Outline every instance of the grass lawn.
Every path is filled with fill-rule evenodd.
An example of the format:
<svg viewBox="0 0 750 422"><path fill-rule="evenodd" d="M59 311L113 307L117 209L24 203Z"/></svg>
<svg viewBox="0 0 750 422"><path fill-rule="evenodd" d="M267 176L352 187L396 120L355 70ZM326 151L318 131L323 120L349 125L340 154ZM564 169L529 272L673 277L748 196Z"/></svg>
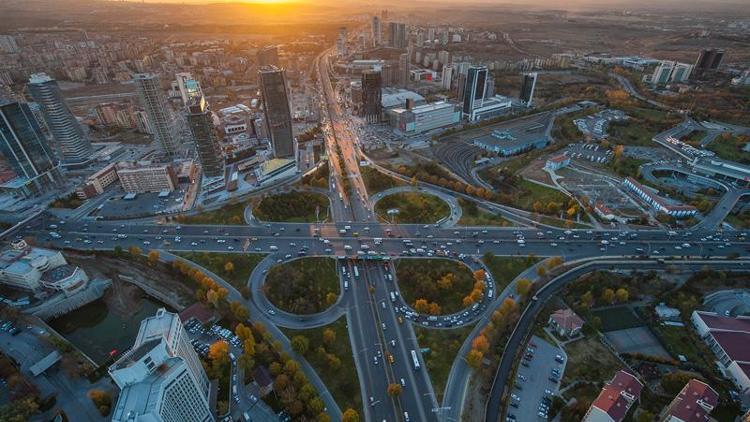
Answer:
<svg viewBox="0 0 750 422"><path fill-rule="evenodd" d="M683 355L690 363L705 367L710 371L711 367L712 355L707 355L705 350L701 347L702 343L696 336L691 334L688 327L682 327L656 324L651 327L666 350L671 354L674 359L678 359L678 355Z"/></svg>
<svg viewBox="0 0 750 422"><path fill-rule="evenodd" d="M287 222L301 223L310 222L322 222L328 220L329 199L326 196L318 193L293 191L263 198L253 209L253 215L259 220L264 221Z"/></svg>
<svg viewBox="0 0 750 422"><path fill-rule="evenodd" d="M265 258L265 254L233 254L202 252L182 252L177 255L194 262L204 267L223 278L233 286L239 290L247 286L248 279L253 270L261 260ZM231 262L234 268L231 272L227 271L227 262Z"/></svg>
<svg viewBox="0 0 750 422"><path fill-rule="evenodd" d="M594 385L590 384L580 384L568 390L564 394L564 396L569 399L571 398L575 398L579 401L590 403L594 401L599 394L601 390Z"/></svg>
<svg viewBox="0 0 750 422"><path fill-rule="evenodd" d="M746 229L750 228L750 213L746 213L738 214L731 213L727 215L724 221L731 225L734 229Z"/></svg>
<svg viewBox="0 0 750 422"><path fill-rule="evenodd" d="M748 138L743 136L727 136L721 135L708 144L706 148L715 153L720 158L738 162L744 164L750 164L750 152L746 151L743 148L748 144Z"/></svg>
<svg viewBox="0 0 750 422"><path fill-rule="evenodd" d="M458 200L462 210L462 215L458 223L459 225L468 226L497 226L506 227L515 225L512 222L500 216L486 211L479 208L475 202L459 198Z"/></svg>
<svg viewBox="0 0 750 422"><path fill-rule="evenodd" d="M535 264L539 259L531 256L525 257L512 257L496 256L489 254L485 254L483 258L483 262L489 270L496 286L496 290L498 294L517 276L526 269Z"/></svg>
<svg viewBox="0 0 750 422"><path fill-rule="evenodd" d="M645 324L626 306L620 306L616 307L609 307L605 309L595 310L591 312L591 316L596 316L600 318L602 323L602 331L606 332L643 326Z"/></svg>
<svg viewBox="0 0 750 422"><path fill-rule="evenodd" d="M680 122L681 118L675 115L670 115L666 112L654 109L634 107L626 107L624 110L631 118L621 122L612 122L609 129L610 135L609 140L611 144L620 144L632 146L653 146L653 136L676 125Z"/></svg>
<svg viewBox="0 0 750 422"><path fill-rule="evenodd" d="M331 258L303 258L272 267L267 275L264 290L268 299L279 308L288 312L300 314L311 314L320 312L326 309L335 302L340 292L335 260Z"/></svg>
<svg viewBox="0 0 750 422"><path fill-rule="evenodd" d="M581 340L575 341L566 345L565 349L568 356L568 362L566 366L562 384L567 385L577 380L581 381L600 382L611 379L615 372L622 368L622 364L600 341L596 335L590 335Z"/></svg>
<svg viewBox="0 0 750 422"><path fill-rule="evenodd" d="M196 215L179 215L175 217L176 221L183 224L201 224L224 225L244 225L244 210L246 205L245 201L240 203L230 204L216 210L203 212Z"/></svg>
<svg viewBox="0 0 750 422"><path fill-rule="evenodd" d="M402 192L393 194L384 197L376 203L375 210L379 217L387 221L393 221L397 223L408 224L412 223L427 224L432 224L450 215L450 208L448 204L441 199L435 196L418 192ZM399 213L392 216L387 214L387 210L398 209Z"/></svg>
<svg viewBox="0 0 750 422"><path fill-rule="evenodd" d="M424 358L438 402L441 402L451 367L457 353L464 341L470 333L473 327L469 326L449 330L439 329L429 329L415 324L414 329L420 348L429 348L431 352L423 354Z"/></svg>
<svg viewBox="0 0 750 422"><path fill-rule="evenodd" d="M545 205L551 202L555 202L563 204L568 203L569 197L560 191L537 184L524 179L519 179L517 186L522 193L514 196L513 201L507 205L526 210L532 210L534 203L538 201Z"/></svg>
<svg viewBox="0 0 750 422"><path fill-rule="evenodd" d="M282 328L283 332L290 338L296 335L302 335L309 339L309 346L305 357L321 378L342 410L349 408L355 409L359 414L363 414L359 382L346 326L346 318L342 317L333 323L324 327L304 330L294 330ZM332 330L335 334L334 341L326 344L323 333L328 329Z"/></svg>
<svg viewBox="0 0 750 422"><path fill-rule="evenodd" d="M401 294L406 302L414 307L416 299L425 299L429 302L438 304L441 311L437 314L446 314L455 312L464 308L462 299L472 291L474 281L472 273L469 268L459 262L447 259L407 259L400 259L395 262L397 278ZM438 281L449 274L453 274L452 281L440 288Z"/></svg>
<svg viewBox="0 0 750 422"><path fill-rule="evenodd" d="M706 132L702 130L693 130L688 134L682 137L680 140L696 148L700 146L700 141L706 136Z"/></svg>
<svg viewBox="0 0 750 422"><path fill-rule="evenodd" d="M369 166L360 167L360 172L368 192L370 195L397 186L403 185L403 182L393 178Z"/></svg>
<svg viewBox="0 0 750 422"><path fill-rule="evenodd" d="M637 158L621 156L619 159L611 161L608 166L613 172L622 177L629 177L638 178L639 174L639 169L641 165L647 162L647 160L637 159Z"/></svg>

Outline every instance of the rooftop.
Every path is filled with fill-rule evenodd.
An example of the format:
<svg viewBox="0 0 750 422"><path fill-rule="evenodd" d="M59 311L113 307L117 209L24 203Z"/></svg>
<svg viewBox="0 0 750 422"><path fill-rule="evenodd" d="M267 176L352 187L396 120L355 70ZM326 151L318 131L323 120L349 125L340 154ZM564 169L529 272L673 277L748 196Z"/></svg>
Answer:
<svg viewBox="0 0 750 422"><path fill-rule="evenodd" d="M595 407L608 414L611 419L615 421L619 421L623 420L633 402L639 399L643 386L637 378L628 372L622 371L618 371L610 382L604 386L596 400L592 403L592 407Z"/></svg>
<svg viewBox="0 0 750 422"><path fill-rule="evenodd" d="M671 403L669 408L666 414L678 418L682 421L687 422L702 422L710 420L708 415L711 411L718 403L718 393L706 384L695 379L691 379Z"/></svg>
<svg viewBox="0 0 750 422"><path fill-rule="evenodd" d="M726 331L750 333L750 317L728 317L720 316L714 313L700 311L696 311L697 315L711 331Z"/></svg>

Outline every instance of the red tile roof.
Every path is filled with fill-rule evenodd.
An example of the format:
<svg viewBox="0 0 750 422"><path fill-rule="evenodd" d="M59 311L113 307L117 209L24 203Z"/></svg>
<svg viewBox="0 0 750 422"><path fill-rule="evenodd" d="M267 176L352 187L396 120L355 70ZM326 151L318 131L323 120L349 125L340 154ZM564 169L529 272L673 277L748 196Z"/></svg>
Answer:
<svg viewBox="0 0 750 422"><path fill-rule="evenodd" d="M726 317L711 313L698 311L697 314L711 331L729 331L750 333L750 317Z"/></svg>
<svg viewBox="0 0 750 422"><path fill-rule="evenodd" d="M549 161L550 161L558 163L562 162L568 159L567 155L561 154L550 158L549 157Z"/></svg>
<svg viewBox="0 0 750 422"><path fill-rule="evenodd" d="M726 353L731 360L742 362L750 362L750 340L750 333L738 332L732 332L712 331L711 334L716 341Z"/></svg>
<svg viewBox="0 0 750 422"><path fill-rule="evenodd" d="M718 403L718 393L706 384L695 379L691 379L671 403L666 414L685 422L704 422L709 420L709 414Z"/></svg>
<svg viewBox="0 0 750 422"><path fill-rule="evenodd" d="M631 374L621 370L616 373L614 377L602 390L591 406L595 407L608 414L611 419L618 422L623 420L632 404L640 398L640 394L643 386L637 378Z"/></svg>
<svg viewBox="0 0 750 422"><path fill-rule="evenodd" d="M202 324L206 324L211 321L214 317L214 312L201 303L200 302L196 302L179 313L179 318L183 324L192 318L196 319Z"/></svg>
<svg viewBox="0 0 750 422"><path fill-rule="evenodd" d="M557 325L561 327L567 331L572 331L576 329L580 329L585 322L570 309L567 308L558 310L551 314L550 318L554 320Z"/></svg>

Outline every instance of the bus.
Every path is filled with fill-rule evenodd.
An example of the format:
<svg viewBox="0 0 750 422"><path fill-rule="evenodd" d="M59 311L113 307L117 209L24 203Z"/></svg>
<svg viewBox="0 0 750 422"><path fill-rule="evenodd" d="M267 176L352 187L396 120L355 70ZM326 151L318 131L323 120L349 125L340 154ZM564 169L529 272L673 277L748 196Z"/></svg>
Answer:
<svg viewBox="0 0 750 422"><path fill-rule="evenodd" d="M344 280L344 287L345 291L348 291L349 286L348 281L349 280Z"/></svg>
<svg viewBox="0 0 750 422"><path fill-rule="evenodd" d="M353 267L354 276L357 278L359 277L359 273L358 268L356 265L354 266Z"/></svg>
<svg viewBox="0 0 750 422"><path fill-rule="evenodd" d="M412 350L410 351L413 362L414 368L415 370L419 370L420 368L420 364L416 353L415 350Z"/></svg>

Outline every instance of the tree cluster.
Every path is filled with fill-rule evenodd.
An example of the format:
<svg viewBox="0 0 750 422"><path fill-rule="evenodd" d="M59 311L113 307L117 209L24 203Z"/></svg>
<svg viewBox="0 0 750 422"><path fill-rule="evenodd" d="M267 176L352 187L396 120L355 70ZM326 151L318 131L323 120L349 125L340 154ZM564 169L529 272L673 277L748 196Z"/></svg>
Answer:
<svg viewBox="0 0 750 422"><path fill-rule="evenodd" d="M460 301L461 295L468 291L472 283L471 273L462 265L449 260L439 259L425 259L423 260L412 260L399 262L397 266L397 275L404 299L410 302L418 312L423 312L435 315L444 312L455 312L464 306Z"/></svg>
<svg viewBox="0 0 750 422"><path fill-rule="evenodd" d="M290 262L284 265L273 267L267 275L267 281L264 287L266 294L270 301L283 310L294 313L309 314L320 312L326 309L329 305L329 299L338 297L338 281L333 260L327 259L314 259L310 258Z"/></svg>
<svg viewBox="0 0 750 422"><path fill-rule="evenodd" d="M318 209L318 218L323 220L326 216L329 203L328 199L324 196L317 193L292 191L292 192L278 194L264 198L253 210L254 216L263 221L315 221L316 213Z"/></svg>

